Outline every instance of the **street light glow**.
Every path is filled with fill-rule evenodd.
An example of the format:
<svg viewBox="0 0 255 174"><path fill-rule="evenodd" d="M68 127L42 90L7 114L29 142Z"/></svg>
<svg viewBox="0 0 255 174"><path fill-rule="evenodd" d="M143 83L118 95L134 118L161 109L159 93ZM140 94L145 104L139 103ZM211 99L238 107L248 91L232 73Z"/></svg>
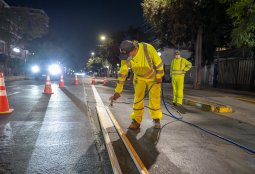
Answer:
<svg viewBox="0 0 255 174"><path fill-rule="evenodd" d="M16 47L12 49L14 50L13 51L17 53L20 53L20 49Z"/></svg>
<svg viewBox="0 0 255 174"><path fill-rule="evenodd" d="M91 52L91 55L94 56L96 54L93 52Z"/></svg>
<svg viewBox="0 0 255 174"><path fill-rule="evenodd" d="M105 41L106 40L106 36L104 35L103 34L100 38L101 41Z"/></svg>
<svg viewBox="0 0 255 174"><path fill-rule="evenodd" d="M158 52L158 55L161 56L161 52Z"/></svg>

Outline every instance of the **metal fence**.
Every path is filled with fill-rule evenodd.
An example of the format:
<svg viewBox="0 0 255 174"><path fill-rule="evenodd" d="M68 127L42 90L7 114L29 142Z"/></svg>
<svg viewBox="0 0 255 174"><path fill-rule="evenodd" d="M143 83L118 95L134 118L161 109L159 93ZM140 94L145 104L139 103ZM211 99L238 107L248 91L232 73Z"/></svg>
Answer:
<svg viewBox="0 0 255 174"><path fill-rule="evenodd" d="M228 88L242 90L255 90L255 60L253 59L229 59L225 60L222 60L218 62L217 63L217 74L218 72L217 81L217 87L222 88Z"/></svg>
<svg viewBox="0 0 255 174"><path fill-rule="evenodd" d="M217 61L213 64L204 66L205 67L201 67L201 87L212 87L230 89L255 91L255 60L253 59L245 59L235 58L229 59L225 59ZM194 66L186 73L185 78L185 84L192 84L194 83L195 75L195 66ZM170 68L170 64L169 66L165 66L165 76L164 78L165 82L169 82L171 80L169 74Z"/></svg>

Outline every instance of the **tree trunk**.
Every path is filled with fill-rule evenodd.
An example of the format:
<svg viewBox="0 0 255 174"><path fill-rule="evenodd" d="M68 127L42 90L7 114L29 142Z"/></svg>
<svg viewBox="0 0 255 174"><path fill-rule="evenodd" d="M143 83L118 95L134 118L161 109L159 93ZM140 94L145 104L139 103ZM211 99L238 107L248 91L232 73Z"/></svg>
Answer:
<svg viewBox="0 0 255 174"><path fill-rule="evenodd" d="M194 89L201 89L201 65L202 49L202 35L203 33L202 26L200 26L197 33L197 37L195 47L195 74L194 85Z"/></svg>

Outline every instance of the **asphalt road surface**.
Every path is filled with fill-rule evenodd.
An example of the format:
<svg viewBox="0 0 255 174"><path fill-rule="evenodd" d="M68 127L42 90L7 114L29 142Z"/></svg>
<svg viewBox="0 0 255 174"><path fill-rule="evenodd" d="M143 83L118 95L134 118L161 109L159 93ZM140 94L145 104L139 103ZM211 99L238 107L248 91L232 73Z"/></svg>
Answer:
<svg viewBox="0 0 255 174"><path fill-rule="evenodd" d="M59 89L56 81L52 85L54 95L43 95L44 82L30 80L10 82L6 83L9 102L10 107L15 109L11 115L0 115L0 173L94 173L113 173L98 120L95 108L97 104L91 86L91 77L79 78L79 85L74 87L72 79L65 81L65 88ZM251 174L255 173L255 155L206 133L196 128L167 116L166 110L162 105L162 111L166 113L163 117L161 130L153 129L152 121L146 108L140 130L135 131L127 129L130 123L129 115L132 110L133 90L132 86L127 85L120 98L110 109L114 115L146 167L153 174L173 173L208 174L237 174L244 173ZM231 139L250 148L255 148L255 126L213 113L202 111L193 107L185 106L186 112L183 116L183 120L187 121ZM134 174L138 173L135 166L116 131L112 130L110 138L123 173L128 174ZM105 105L109 105L109 98L114 92L114 84L103 86L102 80L95 86ZM179 114L170 108L173 114ZM146 97L145 105L149 104Z"/></svg>
<svg viewBox="0 0 255 174"><path fill-rule="evenodd" d="M101 136L96 136L87 111L85 93L84 89L82 85L74 86L71 81L67 81L64 89L58 88L57 82L53 82L52 87L54 94L50 95L42 94L44 87L44 81L25 80L21 81L8 82L6 85L10 107L15 109L11 115L0 115L0 173L18 173L16 174L29 173L51 174L55 173L59 174L84 173L112 173L111 167L106 149L102 147L103 140L99 140Z"/></svg>

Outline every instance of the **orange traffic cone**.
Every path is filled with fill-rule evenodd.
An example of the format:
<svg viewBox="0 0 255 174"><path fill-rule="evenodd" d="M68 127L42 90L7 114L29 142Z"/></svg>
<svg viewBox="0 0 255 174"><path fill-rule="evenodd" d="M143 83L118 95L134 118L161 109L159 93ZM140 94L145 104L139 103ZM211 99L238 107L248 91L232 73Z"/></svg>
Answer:
<svg viewBox="0 0 255 174"><path fill-rule="evenodd" d="M0 114L8 114L13 112L14 110L15 109L10 109L9 106L7 96L5 85L4 78L4 76L2 72L0 72Z"/></svg>
<svg viewBox="0 0 255 174"><path fill-rule="evenodd" d="M59 88L63 88L64 86L64 82L63 75L61 75L60 78L59 84Z"/></svg>
<svg viewBox="0 0 255 174"><path fill-rule="evenodd" d="M91 84L94 85L95 83L95 79L96 78L92 77L92 80Z"/></svg>
<svg viewBox="0 0 255 174"><path fill-rule="evenodd" d="M51 86L50 76L48 74L47 76L45 85L44 92L42 93L47 94L53 94Z"/></svg>
<svg viewBox="0 0 255 174"><path fill-rule="evenodd" d="M78 79L76 74L75 77L74 84L77 85L78 85Z"/></svg>
<svg viewBox="0 0 255 174"><path fill-rule="evenodd" d="M106 76L103 81L103 85L106 86L107 84Z"/></svg>
<svg viewBox="0 0 255 174"><path fill-rule="evenodd" d="M96 79L93 75L92 79L92 83L90 84L95 85L96 85Z"/></svg>
<svg viewBox="0 0 255 174"><path fill-rule="evenodd" d="M94 77L94 85L96 85L96 77Z"/></svg>

